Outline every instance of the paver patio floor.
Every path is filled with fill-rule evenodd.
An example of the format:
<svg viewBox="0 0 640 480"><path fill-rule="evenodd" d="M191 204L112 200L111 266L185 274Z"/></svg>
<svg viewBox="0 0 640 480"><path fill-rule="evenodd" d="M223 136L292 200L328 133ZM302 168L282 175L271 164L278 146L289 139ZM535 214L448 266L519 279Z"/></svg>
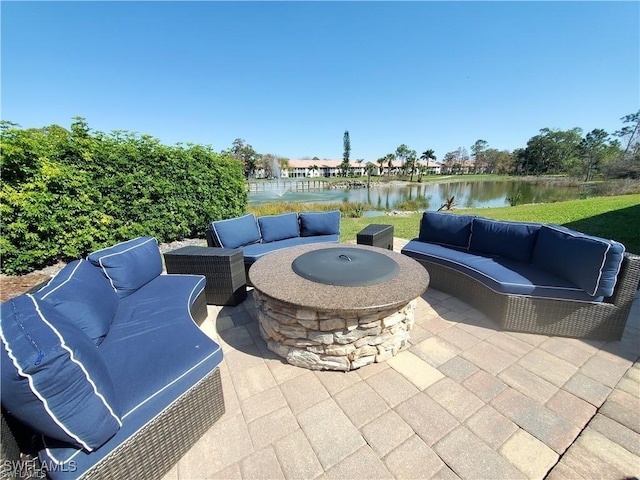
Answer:
<svg viewBox="0 0 640 480"><path fill-rule="evenodd" d="M312 371L290 365L268 350L258 332L255 305L250 292L246 301L235 307L209 307L209 315L202 328L222 345L225 357L221 367L226 413L166 475L165 480L245 478L250 479L366 479L383 478L496 479L547 478L551 480L640 477L640 297L636 298L622 341L601 342L500 331L490 319L462 301L431 288L418 300L415 325L411 332L411 345L386 363L374 364L349 372ZM402 244L396 239L396 252Z"/></svg>

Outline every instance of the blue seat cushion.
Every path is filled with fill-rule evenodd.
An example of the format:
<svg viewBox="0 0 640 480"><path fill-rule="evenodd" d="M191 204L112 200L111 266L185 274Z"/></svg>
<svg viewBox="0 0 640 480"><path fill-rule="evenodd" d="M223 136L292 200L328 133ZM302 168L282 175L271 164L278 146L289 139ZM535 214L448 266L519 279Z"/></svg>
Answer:
<svg viewBox="0 0 640 480"><path fill-rule="evenodd" d="M301 245L324 242L339 242L339 235L335 234L336 235L320 235L309 237L298 237L267 243L249 245L242 248L245 264L252 264L261 257L271 252L284 248Z"/></svg>
<svg viewBox="0 0 640 480"><path fill-rule="evenodd" d="M87 451L100 447L117 432L121 425L120 406L108 368L97 347L85 333L54 308L30 295L25 294L3 303L0 309L1 318L0 329L2 344L0 355L2 389L1 393L2 405L14 416L39 433L74 445Z"/></svg>
<svg viewBox="0 0 640 480"><path fill-rule="evenodd" d="M469 250L483 254L494 255L522 262L530 262L533 250L541 224L533 224L517 222L498 221L477 217L472 219Z"/></svg>
<svg viewBox="0 0 640 480"><path fill-rule="evenodd" d="M337 209L336 211L320 212L299 212L300 226L300 235L304 237L322 235L340 235L340 223L341 213Z"/></svg>
<svg viewBox="0 0 640 480"><path fill-rule="evenodd" d="M92 264L101 268L119 298L123 298L129 295L162 273L162 261L157 241L154 237L144 236L131 240L91 253L87 258Z"/></svg>
<svg viewBox="0 0 640 480"><path fill-rule="evenodd" d="M468 215L458 215L449 213L429 212L424 212L421 220L418 238L422 241L445 245L468 248L470 239L472 216Z"/></svg>
<svg viewBox="0 0 640 480"><path fill-rule="evenodd" d="M251 244L261 242L261 237L255 215L252 212L243 216L230 219L215 221L210 223L210 230L215 242L216 242L223 248L236 248Z"/></svg>
<svg viewBox="0 0 640 480"><path fill-rule="evenodd" d="M618 242L588 235L555 225L546 225L541 228L533 253L532 261L535 265L570 281L594 297L603 296L607 297L612 296L623 258L625 249L623 245Z"/></svg>
<svg viewBox="0 0 640 480"><path fill-rule="evenodd" d="M299 236L299 223L297 214L295 212L278 215L258 217L258 222L262 239L262 241L267 243L280 240L297 237Z"/></svg>
<svg viewBox="0 0 640 480"><path fill-rule="evenodd" d="M536 297L550 298L597 302L602 301L602 297L596 298L588 295L580 288L565 279L548 272L530 263L525 263L499 257L487 256L466 251L460 248L450 248L441 245L426 243L414 238L400 252L415 259L428 261L454 269L474 278L498 293L524 295Z"/></svg>
<svg viewBox="0 0 640 480"><path fill-rule="evenodd" d="M40 459L49 462L59 462L64 466L74 462L76 470L69 473L61 470L48 473L53 478L77 478L108 455L219 365L222 360L222 351L219 345L208 337L192 319L189 309L205 286L206 282L204 276L171 274L158 277L130 296L121 301L109 333L99 348L101 353L112 373L113 384L121 406L123 426L107 443L90 455L64 444L45 439L45 449L40 451Z"/></svg>
<svg viewBox="0 0 640 480"><path fill-rule="evenodd" d="M96 344L100 344L110 327L118 305L118 297L106 277L101 270L85 260L75 260L67 265L49 282L34 294L37 299L52 306L73 323L84 331Z"/></svg>

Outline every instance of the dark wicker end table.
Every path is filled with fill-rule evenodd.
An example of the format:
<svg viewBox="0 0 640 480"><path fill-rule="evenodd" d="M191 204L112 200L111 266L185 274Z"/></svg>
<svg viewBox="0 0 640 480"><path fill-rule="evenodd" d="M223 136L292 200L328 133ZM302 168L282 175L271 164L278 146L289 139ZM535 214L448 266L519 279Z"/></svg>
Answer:
<svg viewBox="0 0 640 480"><path fill-rule="evenodd" d="M370 224L357 234L357 244L373 246L391 250L393 250L393 237L394 229L393 225L375 224Z"/></svg>
<svg viewBox="0 0 640 480"><path fill-rule="evenodd" d="M163 254L167 273L188 274L198 274L206 276L206 284L205 291L208 304L219 305L237 305L247 297L246 284L246 279L243 254L241 249L232 249L192 246L186 246Z"/></svg>

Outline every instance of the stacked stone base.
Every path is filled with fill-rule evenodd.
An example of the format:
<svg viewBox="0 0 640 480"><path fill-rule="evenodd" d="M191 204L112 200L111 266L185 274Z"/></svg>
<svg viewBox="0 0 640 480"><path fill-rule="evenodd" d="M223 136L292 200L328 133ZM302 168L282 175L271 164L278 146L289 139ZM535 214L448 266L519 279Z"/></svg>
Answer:
<svg viewBox="0 0 640 480"><path fill-rule="evenodd" d="M290 364L314 370L332 370L349 371L372 363L385 361L395 355L407 344L410 331L414 323L414 314L417 300L413 300L400 308L382 309L364 314L351 310L318 311L281 302L263 294L254 289L254 293L258 306L258 316L261 334L270 350L287 360Z"/></svg>

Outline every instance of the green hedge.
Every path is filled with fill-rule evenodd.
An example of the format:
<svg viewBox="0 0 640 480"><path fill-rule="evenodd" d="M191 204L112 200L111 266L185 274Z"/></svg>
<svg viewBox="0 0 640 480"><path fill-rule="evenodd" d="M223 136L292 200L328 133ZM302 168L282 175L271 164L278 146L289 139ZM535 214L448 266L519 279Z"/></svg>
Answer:
<svg viewBox="0 0 640 480"><path fill-rule="evenodd" d="M91 132L83 119L76 119L70 131L55 125L39 129L22 129L3 121L0 137L2 180L0 195L0 209L2 224L0 247L3 274L22 274L62 260L79 258L94 250L142 235L151 235L164 242L190 237L202 237L208 221L238 216L245 211L247 200L242 164L236 160L216 154L211 147L191 144L166 147L153 137L126 132Z"/></svg>

